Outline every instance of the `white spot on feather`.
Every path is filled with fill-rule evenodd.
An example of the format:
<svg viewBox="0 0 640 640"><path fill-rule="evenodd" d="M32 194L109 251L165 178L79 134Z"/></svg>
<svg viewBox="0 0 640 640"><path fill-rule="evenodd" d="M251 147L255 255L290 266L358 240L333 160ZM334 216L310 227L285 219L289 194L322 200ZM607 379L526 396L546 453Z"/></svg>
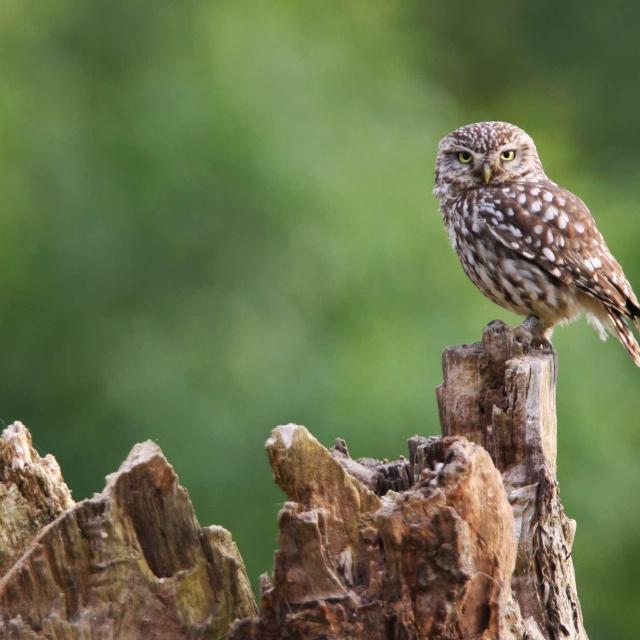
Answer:
<svg viewBox="0 0 640 640"><path fill-rule="evenodd" d="M567 214L563 211L564 212L561 212L558 218L558 227L561 229L567 228L566 227L569 221L569 218Z"/></svg>

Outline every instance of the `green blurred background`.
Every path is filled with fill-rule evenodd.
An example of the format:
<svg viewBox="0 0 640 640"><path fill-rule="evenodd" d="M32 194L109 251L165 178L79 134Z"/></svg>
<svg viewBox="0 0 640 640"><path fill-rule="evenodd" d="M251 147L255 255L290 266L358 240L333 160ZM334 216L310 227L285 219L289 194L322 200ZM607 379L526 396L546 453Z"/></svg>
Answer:
<svg viewBox="0 0 640 640"><path fill-rule="evenodd" d="M478 3L406 0L393 2L152 2L2 0L0 7L0 254L0 416L7 423L19 417L31 428L38 450L55 454L78 500L102 488L104 475L115 469L135 442L151 437L161 445L193 498L201 523L221 523L234 533L253 581L271 566L281 494L273 485L262 446L273 425L293 421L305 424L326 444L343 435L355 456L394 457L404 452L407 436L439 432L434 390L440 379L440 352L447 345L478 339L485 323L496 317L517 320L483 298L465 278L449 246L431 189L437 140L461 123L500 118L520 124L535 137L549 175L586 199L631 281L640 289L639 217L640 136L639 5L590 1ZM559 355L559 470L565 508L578 522L574 556L586 625L592 639L635 638L640 627L640 465L640 375L617 342L601 343L583 321L555 333Z"/></svg>

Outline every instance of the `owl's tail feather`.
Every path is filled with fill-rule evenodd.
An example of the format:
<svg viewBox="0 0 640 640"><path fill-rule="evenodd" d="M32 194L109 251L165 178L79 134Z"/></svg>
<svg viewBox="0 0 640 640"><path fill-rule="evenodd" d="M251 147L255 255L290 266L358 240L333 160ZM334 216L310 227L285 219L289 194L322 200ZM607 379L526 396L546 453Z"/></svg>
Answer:
<svg viewBox="0 0 640 640"><path fill-rule="evenodd" d="M612 332L624 347L636 365L640 368L640 347L630 328L626 323L624 317L618 312L612 309L607 309L607 315L610 326ZM640 331L640 318L636 317L632 319L636 326Z"/></svg>
<svg viewBox="0 0 640 640"><path fill-rule="evenodd" d="M633 301L627 298L626 305L629 316L636 327L640 332L640 307Z"/></svg>
<svg viewBox="0 0 640 640"><path fill-rule="evenodd" d="M632 305L631 307L631 311L630 316L632 321L636 328L640 331L640 307L635 306L637 305Z"/></svg>

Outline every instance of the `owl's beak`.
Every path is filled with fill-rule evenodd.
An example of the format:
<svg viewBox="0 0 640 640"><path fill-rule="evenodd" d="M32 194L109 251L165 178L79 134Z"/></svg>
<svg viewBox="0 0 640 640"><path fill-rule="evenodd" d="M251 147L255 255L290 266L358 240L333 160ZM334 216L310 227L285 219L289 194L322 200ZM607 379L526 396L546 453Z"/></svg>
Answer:
<svg viewBox="0 0 640 640"><path fill-rule="evenodd" d="M490 165L485 163L484 165L483 163L482 173L485 185L490 183L492 175L492 170Z"/></svg>

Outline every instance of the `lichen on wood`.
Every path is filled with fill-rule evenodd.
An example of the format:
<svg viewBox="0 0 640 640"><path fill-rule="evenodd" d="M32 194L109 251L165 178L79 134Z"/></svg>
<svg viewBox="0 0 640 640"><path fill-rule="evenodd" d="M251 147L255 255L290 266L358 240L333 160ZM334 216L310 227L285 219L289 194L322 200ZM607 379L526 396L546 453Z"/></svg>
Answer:
<svg viewBox="0 0 640 640"><path fill-rule="evenodd" d="M4 573L20 556L31 539L46 525L61 513L74 505L69 489L63 480L60 469L54 457L50 455L41 458L33 447L30 433L22 423L16 422L4 429L0 441L0 576Z"/></svg>

